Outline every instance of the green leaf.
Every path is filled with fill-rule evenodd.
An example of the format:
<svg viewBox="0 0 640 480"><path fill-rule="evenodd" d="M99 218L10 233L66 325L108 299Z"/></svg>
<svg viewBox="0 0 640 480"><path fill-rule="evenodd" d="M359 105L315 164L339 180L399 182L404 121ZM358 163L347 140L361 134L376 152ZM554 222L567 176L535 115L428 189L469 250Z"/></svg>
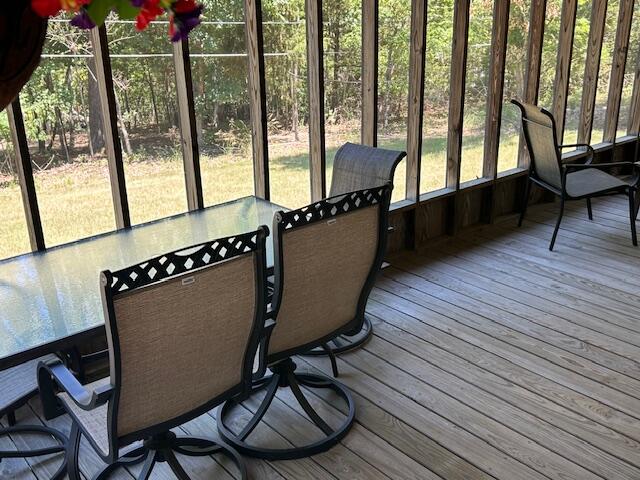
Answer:
<svg viewBox="0 0 640 480"><path fill-rule="evenodd" d="M140 7L136 7L132 5L130 0L115 0L115 9L117 10L118 14L121 19L126 20L134 19L138 14L140 10Z"/></svg>
<svg viewBox="0 0 640 480"><path fill-rule="evenodd" d="M88 14L92 21L98 26L103 24L107 16L114 6L114 0L93 0L86 8Z"/></svg>

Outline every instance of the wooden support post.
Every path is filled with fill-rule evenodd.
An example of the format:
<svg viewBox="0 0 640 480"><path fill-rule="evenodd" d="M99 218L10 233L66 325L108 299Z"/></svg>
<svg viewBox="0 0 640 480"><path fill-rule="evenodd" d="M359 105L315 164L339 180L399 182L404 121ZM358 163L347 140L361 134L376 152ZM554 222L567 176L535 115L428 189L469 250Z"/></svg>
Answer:
<svg viewBox="0 0 640 480"><path fill-rule="evenodd" d="M489 94L487 100L483 168L483 177L493 179L497 178L497 168L500 133L503 99L506 51L510 8L510 0L499 0L494 3L492 44L489 79Z"/></svg>
<svg viewBox="0 0 640 480"><path fill-rule="evenodd" d="M590 25L590 29L586 59L579 121L578 132L578 143L590 143L592 130L597 89L600 61L604 32L608 0L593 0Z"/></svg>
<svg viewBox="0 0 640 480"><path fill-rule="evenodd" d="M18 181L20 187L25 216L31 249L33 251L38 251L46 249L44 238L38 205L29 150L28 145L19 97L16 97L7 110L9 126L16 157L16 165Z"/></svg>
<svg viewBox="0 0 640 480"><path fill-rule="evenodd" d="M446 187L458 190L460 185L460 163L461 159L465 85L466 77L466 65L469 18L470 0L460 0L455 2L454 15L454 27L453 32L449 103L448 135L447 142L447 166Z"/></svg>
<svg viewBox="0 0 640 480"><path fill-rule="evenodd" d="M613 142L616 137L624 78L634 6L634 0L621 0L620 2L615 43L609 87L605 121L604 134L603 138L604 142Z"/></svg>
<svg viewBox="0 0 640 480"><path fill-rule="evenodd" d="M427 25L427 0L412 0L412 8L410 40L409 79L407 146L406 187L406 199L417 202L419 198L419 189L422 143L422 135L424 104L425 58L426 31Z"/></svg>
<svg viewBox="0 0 640 480"><path fill-rule="evenodd" d="M324 123L324 92L323 45L322 0L306 0L306 31L307 53L308 90L309 102L309 155L311 190L311 201L317 201L326 197L326 161Z"/></svg>
<svg viewBox="0 0 640 480"><path fill-rule="evenodd" d="M244 0L244 7L246 42L248 55L248 91L249 95L254 175L254 191L256 196L266 199L270 198L267 126L266 91L262 21L261 0Z"/></svg>
<svg viewBox="0 0 640 480"><path fill-rule="evenodd" d="M556 130L558 142L562 144L566 114L566 110L571 62L572 58L573 44L577 7L577 0L563 0L563 10L562 8L560 31L558 43L558 47L552 111L556 122Z"/></svg>
<svg viewBox="0 0 640 480"><path fill-rule="evenodd" d="M106 148L112 195L116 224L117 229L126 228L131 225L127 195L121 144L118 132L118 120L115 96L106 29L103 24L101 27L93 28L90 35L95 61L96 71L95 71L99 92L103 125L103 131Z"/></svg>
<svg viewBox="0 0 640 480"><path fill-rule="evenodd" d="M546 9L546 0L532 0L530 14L530 19L528 40L527 47L527 60L525 72L525 76L523 96L523 100L528 103L536 104L538 99L543 41ZM528 168L530 160L527 152L524 138L521 133L519 141L518 168Z"/></svg>
<svg viewBox="0 0 640 480"><path fill-rule="evenodd" d="M176 76L177 102L178 106L183 157L186 191L189 211L204 208L197 133L190 61L188 39L173 43L173 54Z"/></svg>
<svg viewBox="0 0 640 480"><path fill-rule="evenodd" d="M627 133L630 135L637 135L640 131L640 44L637 47L637 54L635 59L636 65L633 88L631 103L629 114L628 129Z"/></svg>
<svg viewBox="0 0 640 480"><path fill-rule="evenodd" d="M361 72L362 80L362 107L361 130L361 144L377 147L377 129L378 65L378 0L362 0L362 68Z"/></svg>

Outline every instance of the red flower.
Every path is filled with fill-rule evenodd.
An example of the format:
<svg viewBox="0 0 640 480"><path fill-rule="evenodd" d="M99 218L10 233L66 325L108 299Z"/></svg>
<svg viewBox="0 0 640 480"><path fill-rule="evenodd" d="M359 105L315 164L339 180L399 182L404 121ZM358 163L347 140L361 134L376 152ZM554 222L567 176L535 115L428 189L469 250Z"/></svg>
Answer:
<svg viewBox="0 0 640 480"><path fill-rule="evenodd" d="M162 14L165 11L158 5L160 0L145 0L145 1L139 13L136 18L136 29L139 31L144 30L148 25L151 22L158 16Z"/></svg>
<svg viewBox="0 0 640 480"><path fill-rule="evenodd" d="M177 13L185 13L190 12L196 9L197 7L195 0L177 0L172 6L172 10Z"/></svg>
<svg viewBox="0 0 640 480"><path fill-rule="evenodd" d="M31 5L33 11L42 17L47 17L54 16L62 9L61 0L32 0Z"/></svg>

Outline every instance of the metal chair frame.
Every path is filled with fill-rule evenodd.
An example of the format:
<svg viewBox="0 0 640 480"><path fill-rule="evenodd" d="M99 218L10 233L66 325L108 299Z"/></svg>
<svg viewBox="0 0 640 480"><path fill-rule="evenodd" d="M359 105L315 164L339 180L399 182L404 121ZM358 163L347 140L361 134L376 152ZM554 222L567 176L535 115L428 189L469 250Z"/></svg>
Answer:
<svg viewBox="0 0 640 480"><path fill-rule="evenodd" d="M555 120L552 114L544 108L539 108L540 113L549 118L550 126L539 123L527 117L525 105L515 99L510 101L521 110L524 136L526 141L531 159L528 179L524 193L522 207L517 226L521 226L526 213L532 182L558 196L560 200L560 209L548 250L553 250L564 212L566 202L572 200L581 200L586 199L589 220L593 220L593 213L591 199L608 195L627 194L629 201L629 213L632 242L634 246L638 246L635 221L638 211L635 200L635 195L640 187L640 165L629 162L617 162L596 164L592 163L594 154L593 148L587 144L558 145ZM572 173L587 169L595 169L610 170L615 168L632 168L636 172L632 182L627 185L606 189L585 195L571 196L566 189L567 176ZM536 159L531 146L532 142L527 127L527 123L537 124L543 127L552 129L555 153L560 173L561 189L540 178L536 171ZM562 161L561 149L570 147L575 148L582 147L586 149L588 156L584 163L566 163Z"/></svg>
<svg viewBox="0 0 640 480"><path fill-rule="evenodd" d="M104 480L120 467L145 462L137 479L147 480L157 462L166 462L174 474L181 480L189 480L188 476L176 458L175 453L191 456L206 456L220 453L226 456L236 464L243 480L247 478L246 466L237 452L226 444L212 439L175 436L170 430L203 414L235 396L246 396L252 389L252 368L261 338L269 335L265 333L274 322L265 321L266 299L266 260L265 243L269 228L262 226L257 231L216 240L178 250L115 272L105 271L101 273L102 294L112 341L112 351L115 374L115 384L108 384L91 391L81 384L67 367L60 362L52 365L39 364L38 377L46 419L53 418L63 413L65 409L55 395L55 390L59 388L68 393L72 401L83 410L92 410L108 402L107 425L110 451L105 456L89 435L85 435L96 452L106 464L104 468L95 474L94 480ZM252 332L243 364L243 374L240 383L195 409L160 424L121 436L117 432L118 405L121 387L120 370L121 360L117 323L114 310L114 296L123 291L128 291L149 285L192 271L217 264L243 254L255 252L257 261L256 282L256 308ZM78 456L81 437L84 433L80 422L69 412L74 420L67 453L69 480L80 480ZM120 455L120 449L140 440L144 441L141 446L129 449ZM173 265L175 269L168 271L167 265Z"/></svg>
<svg viewBox="0 0 640 480"><path fill-rule="evenodd" d="M240 397L225 402L218 411L218 430L222 438L231 444L240 452L250 456L270 460L281 460L307 457L327 450L336 444L347 434L355 419L355 404L349 390L340 382L327 376L296 372L296 365L292 359L294 355L304 354L315 348L323 348L330 356L334 377L338 377L337 362L327 344L330 340L344 334L349 335L361 330L365 320L365 305L383 260L386 245L388 211L392 187L389 183L385 186L362 190L320 201L297 210L277 213L274 219L274 249L276 254L274 292L270 316L276 323L286 280L284 276L282 238L285 230L311 224L320 221L328 221L334 217L376 204L380 205L378 223L378 241L375 259L359 296L356 314L351 321L323 337L281 352L266 355L265 364L259 367L250 396L266 389L265 395L251 420L237 433L231 428L228 421L232 410L244 399ZM267 412L279 388L289 388L309 419L325 435L319 440L304 446L280 449L259 447L251 444L248 438ZM348 413L339 427L334 429L325 422L306 399L300 387L331 389L346 403ZM270 329L261 342L260 350L268 352ZM264 377L267 367L272 374Z"/></svg>
<svg viewBox="0 0 640 480"><path fill-rule="evenodd" d="M58 430L47 426L35 425L16 425L15 411L23 406L38 393L38 389L34 388L4 407L0 412L0 418L6 416L8 427L0 428L0 436L9 436L23 434L39 434L44 436L48 436L54 439L56 443L48 447L24 450L4 451L0 451L0 463L3 459L14 458L28 458L66 452L69 440L65 434ZM50 480L62 480L67 471L66 453L59 467ZM34 368L33 374L35 378L36 372Z"/></svg>
<svg viewBox="0 0 640 480"><path fill-rule="evenodd" d="M371 183L372 179L364 177L358 179L357 186L353 189L354 183L345 191L346 185L341 184L340 169L335 166L341 164L353 166L359 162L363 162L372 158L378 158L377 166L384 170L385 182L393 182L395 171L398 165L406 156L406 152L389 150L346 142L336 153L329 197L347 193L352 190L377 187ZM361 329L352 335L342 334L328 341L326 345L310 350L303 355L314 356L326 356L339 355L358 348L368 341L373 333L372 321L366 315ZM393 227L388 227L389 233L393 232Z"/></svg>

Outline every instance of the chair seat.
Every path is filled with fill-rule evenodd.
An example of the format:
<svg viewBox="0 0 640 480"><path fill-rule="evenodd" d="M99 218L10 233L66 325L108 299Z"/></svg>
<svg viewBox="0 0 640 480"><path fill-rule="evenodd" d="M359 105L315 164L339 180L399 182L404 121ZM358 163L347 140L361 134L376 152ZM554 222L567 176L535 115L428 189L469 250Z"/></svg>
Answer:
<svg viewBox="0 0 640 480"><path fill-rule="evenodd" d="M58 398L62 401L70 415L77 421L78 425L85 436L89 437L104 456L109 455L108 427L107 416L108 402L92 410L84 410L77 406L67 393L63 392L58 394ZM89 391L94 390L110 382L110 378L106 377L85 386Z"/></svg>
<svg viewBox="0 0 640 480"><path fill-rule="evenodd" d="M581 197L595 194L622 187L627 187L629 184L620 179L601 170L594 168L590 168L567 174L566 185L566 190L568 195L572 197Z"/></svg>
<svg viewBox="0 0 640 480"><path fill-rule="evenodd" d="M6 370L0 371L0 417L3 413L3 410L7 409L21 400L25 400L36 393L38 388L37 379L37 366L39 362L43 362L52 361L58 359L53 355L47 355Z"/></svg>

